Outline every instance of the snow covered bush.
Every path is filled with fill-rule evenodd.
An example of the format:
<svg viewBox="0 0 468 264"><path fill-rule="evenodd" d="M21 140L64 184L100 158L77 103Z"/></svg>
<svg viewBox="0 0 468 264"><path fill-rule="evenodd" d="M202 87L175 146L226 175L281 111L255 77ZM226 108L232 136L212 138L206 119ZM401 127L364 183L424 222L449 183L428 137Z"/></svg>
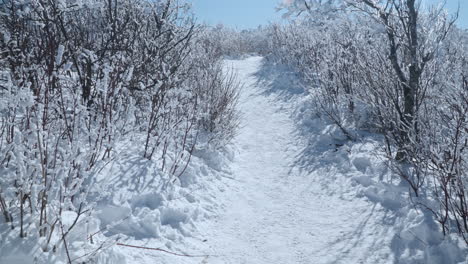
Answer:
<svg viewBox="0 0 468 264"><path fill-rule="evenodd" d="M237 125L235 108L238 85L231 76L222 72L219 59L210 57L211 50L203 50L197 43L204 29L195 24L187 5L171 0L151 1L135 0L35 1L9 0L0 2L0 175L0 207L5 225L20 237L37 243L49 259L62 256L70 263L79 257L72 252L82 245L71 242L92 243L87 239L92 228L87 227L96 200L102 190L94 185L96 173L101 170L113 156L115 145L124 139L133 138L141 147L143 157L160 160L160 170L178 177L183 173L196 146L199 134L215 139L218 144L227 144L235 132ZM95 252L103 245L93 245Z"/></svg>
<svg viewBox="0 0 468 264"><path fill-rule="evenodd" d="M344 20L329 21L324 20L319 23L315 21L298 21L286 26L275 25L271 27L272 35L270 59L277 60L283 64L289 65L293 70L297 72L306 85L311 85L315 88L311 92L317 95L315 103L323 115L334 122L348 139L356 139L353 130L369 126L368 118L358 97L359 87L357 80L360 73L358 68L362 54L360 48L367 43L365 32L360 30L359 24Z"/></svg>
<svg viewBox="0 0 468 264"><path fill-rule="evenodd" d="M421 8L415 0L396 0L378 1L356 0L332 1L297 0L285 2L282 7L287 9L288 14L298 15L290 25L270 25L270 52L269 59L287 65L300 74L305 85L309 87L319 114L332 121L349 140L356 140L359 130L369 130L383 135L386 154L393 170L408 187L413 202L423 210L429 210L441 225L441 231L445 234L456 232L466 240L467 220L467 163L466 88L467 64L466 31L458 30L454 25L454 19L447 15L442 7Z"/></svg>
<svg viewBox="0 0 468 264"><path fill-rule="evenodd" d="M248 29L238 30L230 28L221 24L214 27L207 27L206 32L206 36L203 42L204 46L213 46L214 48L212 51L213 55L221 57L225 57L236 58L248 55L259 54L263 54L268 52L267 44L268 40L267 29L261 26L255 29Z"/></svg>
<svg viewBox="0 0 468 264"><path fill-rule="evenodd" d="M202 138L201 143L209 143L215 146L223 146L232 140L235 135L239 122L239 115L236 109L240 84L237 80L233 72L223 72L219 54L216 52L218 49L217 45L211 45L208 43L216 43L212 38L211 32L206 32L196 40L200 43L205 43L204 47L199 46L199 54L205 54L192 62L197 69L189 79L194 87L196 95L200 102L200 110L203 114L199 120L199 124L204 132L201 136Z"/></svg>

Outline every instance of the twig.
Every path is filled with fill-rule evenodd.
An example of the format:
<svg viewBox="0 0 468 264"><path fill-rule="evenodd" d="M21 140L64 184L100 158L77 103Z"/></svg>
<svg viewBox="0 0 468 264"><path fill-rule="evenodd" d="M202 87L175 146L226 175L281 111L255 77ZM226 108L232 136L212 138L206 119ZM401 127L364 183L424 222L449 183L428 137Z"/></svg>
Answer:
<svg viewBox="0 0 468 264"><path fill-rule="evenodd" d="M160 251L169 254L177 256L188 257L196 258L199 257L205 257L214 256L212 255L199 255L181 254L177 253L168 251L160 248L154 248L139 246L132 245L120 243L118 243L115 245L126 247L142 249L149 250Z"/></svg>

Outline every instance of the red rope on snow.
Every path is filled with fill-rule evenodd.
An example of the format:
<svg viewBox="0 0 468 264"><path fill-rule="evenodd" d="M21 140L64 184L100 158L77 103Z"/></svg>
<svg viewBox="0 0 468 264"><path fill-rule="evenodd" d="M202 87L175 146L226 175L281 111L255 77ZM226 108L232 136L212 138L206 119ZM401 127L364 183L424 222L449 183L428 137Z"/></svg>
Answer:
<svg viewBox="0 0 468 264"><path fill-rule="evenodd" d="M128 247L142 249L149 250L160 251L169 254L177 256L188 257L208 257L211 255L197 255L181 254L173 252L168 251L160 248L154 248L139 246L132 245L120 243L117 243L118 246Z"/></svg>

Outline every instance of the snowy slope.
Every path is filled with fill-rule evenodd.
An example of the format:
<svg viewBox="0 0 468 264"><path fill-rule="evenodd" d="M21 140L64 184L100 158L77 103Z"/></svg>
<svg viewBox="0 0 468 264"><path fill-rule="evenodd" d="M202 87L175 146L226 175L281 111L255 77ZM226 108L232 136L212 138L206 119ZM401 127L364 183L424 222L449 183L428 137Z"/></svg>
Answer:
<svg viewBox="0 0 468 264"><path fill-rule="evenodd" d="M414 209L407 196L408 187L387 169L385 160L381 158L381 136L364 133L358 142L348 142L335 126L318 117L313 105L313 95L307 94L301 86L296 75L283 68L270 64L259 57L252 57L244 60L227 62L227 67L231 67L238 72L239 78L245 82L240 105L243 115L243 126L235 142L238 151L232 165L233 178L225 192L217 194L218 201L223 201L225 210L214 223L209 222L201 225L213 253L205 263L403 263L408 264L421 263L468 263L466 247L455 238L441 236L437 224L423 212Z"/></svg>
<svg viewBox="0 0 468 264"><path fill-rule="evenodd" d="M173 184L174 179L168 175L161 173L157 164L142 158L136 147L126 143L122 148L122 153L103 173L97 184L108 190L102 197L96 208L99 226L95 240L96 245L110 239L112 245L101 252L98 256L97 264L127 264L136 263L140 264L167 263L199 263L205 256L208 250L198 229L197 222L210 221L213 216L219 214L219 205L214 194L226 188L221 178L229 177L230 173L227 169L230 151L226 150L222 153L206 150L199 150L195 151L192 161L184 174Z"/></svg>
<svg viewBox="0 0 468 264"><path fill-rule="evenodd" d="M378 154L381 143L379 135L365 134L359 142L348 142L333 125L318 117L312 104L313 96L305 92L294 73L275 65L268 65L262 57L251 57L240 60L226 60L226 70L234 70L243 84L239 106L242 113L241 128L231 147L222 151L203 149L196 150L190 166L175 184L170 176L159 172L158 164L141 157L136 138L120 144L119 154L101 172L96 184L98 190L107 190L97 194L96 213L86 223L86 229L76 231L93 234L91 246L73 245L82 250L74 251L72 257L77 258L100 248L96 263L102 264L201 264L297 264L359 263L380 264L392 263L407 264L456 264L468 263L466 247L455 239L441 237L436 224L408 202L407 187L389 172ZM0 245L0 263L25 263L21 258L29 248L19 242L11 245Z"/></svg>
<svg viewBox="0 0 468 264"><path fill-rule="evenodd" d="M252 57L242 61L229 61L245 84L241 100L241 108L243 112L243 126L235 143L239 150L232 166L234 180L230 184L229 189L218 198L225 201L226 212L220 216L214 225L208 224L204 229L208 230L208 241L216 256L209 258L209 263L391 263L393 255L390 249L392 230L382 222L386 213L383 208L355 195L344 187L350 181L335 168L319 168L311 172L301 169L298 162L308 143L296 132L294 121L291 117L291 109L278 94L267 92L266 84L260 81L257 75L263 59L259 57ZM337 185L333 187L322 186L333 183ZM344 154L336 152L337 157Z"/></svg>

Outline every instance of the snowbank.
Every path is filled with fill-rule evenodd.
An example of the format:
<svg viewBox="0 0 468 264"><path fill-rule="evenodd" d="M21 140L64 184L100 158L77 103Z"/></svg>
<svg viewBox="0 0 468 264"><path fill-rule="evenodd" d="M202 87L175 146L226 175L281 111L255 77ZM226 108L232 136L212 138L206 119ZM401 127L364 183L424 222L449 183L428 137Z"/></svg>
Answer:
<svg viewBox="0 0 468 264"><path fill-rule="evenodd" d="M383 145L384 141L380 135L351 128L352 132L358 136L356 141L348 141L341 131L329 120L317 111L314 101L314 95L305 84L300 81L299 75L287 67L264 60L263 68L257 75L265 84L266 92L277 96L278 100L287 105L293 105L298 134L307 140L307 146L297 158L296 164L302 172L311 175L321 171L322 178L316 181L331 195L339 195L347 199L355 200L361 198L369 201L383 211L381 222L382 228L389 230L386 235L390 241L389 245L394 263L430 263L435 264L458 263L468 263L468 249L463 241L459 237L451 235L444 237L438 225L434 220L431 214L422 208L416 208L414 201L409 195L409 187L389 170L387 162L384 157ZM364 263L376 263L370 261Z"/></svg>
<svg viewBox="0 0 468 264"><path fill-rule="evenodd" d="M232 151L225 149L218 150L200 149L195 150L190 164L185 172L178 178L161 172L158 159L151 161L142 157L138 141L129 140L128 142L121 142L113 159L101 168L90 194L90 199L95 202L93 214L80 220L68 236L70 255L73 263L79 263L80 259L91 256L94 263L104 264L145 263L176 263L184 263L185 258L160 251L155 253L150 250L123 247L117 244L158 248L177 254L186 253L187 249L197 250L198 256L207 252L195 222L210 220L220 210L214 195L218 189L224 189L221 178L229 174L229 160L232 156ZM26 244L29 240L13 237L18 232L10 232L7 224L1 223L0 263L18 264L37 263L66 263L67 257L64 252L44 254L36 244ZM64 211L62 215L63 225L71 225L74 218L74 212Z"/></svg>

